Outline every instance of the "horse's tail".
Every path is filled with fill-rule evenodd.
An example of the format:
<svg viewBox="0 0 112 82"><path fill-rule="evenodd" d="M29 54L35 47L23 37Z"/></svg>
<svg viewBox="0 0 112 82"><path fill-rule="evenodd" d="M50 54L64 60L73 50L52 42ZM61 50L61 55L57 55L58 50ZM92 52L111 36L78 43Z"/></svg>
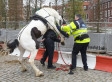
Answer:
<svg viewBox="0 0 112 82"><path fill-rule="evenodd" d="M16 38L13 42L9 43L8 41L7 46L10 50L10 54L11 53L13 52L15 48L19 46L19 42Z"/></svg>

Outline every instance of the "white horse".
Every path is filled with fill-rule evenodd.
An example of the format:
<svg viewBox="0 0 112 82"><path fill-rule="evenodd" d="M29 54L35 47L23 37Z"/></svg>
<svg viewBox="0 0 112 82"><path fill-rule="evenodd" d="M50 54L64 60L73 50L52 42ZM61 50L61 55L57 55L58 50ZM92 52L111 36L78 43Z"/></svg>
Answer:
<svg viewBox="0 0 112 82"><path fill-rule="evenodd" d="M34 63L34 60L36 56L39 46L39 44L37 40L40 37L45 34L45 33L48 29L52 29L53 30L58 34L59 34L61 38L61 42L64 42L64 38L63 36L58 30L56 26L56 23L60 26L63 21L62 17L60 16L58 12L51 8L44 8L40 9L40 10L36 12L36 16L38 16L33 19L35 20L31 20L31 22L29 24L22 28L18 35L17 39L16 39L12 42L7 43L7 46L10 50L10 52L13 52L15 48L18 48L20 51L20 55L19 60L22 67L22 71L26 71L27 70L25 65L23 63L23 55L25 51L26 50L30 52L29 62L32 67L34 70L36 74L36 76L42 76L43 74L43 72L38 69Z"/></svg>

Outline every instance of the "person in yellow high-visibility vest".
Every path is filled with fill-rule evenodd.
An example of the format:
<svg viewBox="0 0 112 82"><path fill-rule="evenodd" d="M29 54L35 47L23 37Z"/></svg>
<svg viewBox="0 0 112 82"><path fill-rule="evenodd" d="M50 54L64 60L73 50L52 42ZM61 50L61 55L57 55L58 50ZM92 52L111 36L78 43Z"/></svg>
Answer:
<svg viewBox="0 0 112 82"><path fill-rule="evenodd" d="M76 57L79 52L81 53L82 61L84 70L87 71L88 69L87 61L87 57L86 53L88 45L90 41L89 35L87 33L87 28L85 24L82 19L80 14L76 14L78 15L75 15L75 20L72 22L70 24L61 26L61 30L66 32L69 36L72 35L73 35L74 39L74 44L72 54L72 60L71 64L70 69L71 72L68 74L73 74L72 69L73 71L76 67L77 61L76 62L77 58L78 57Z"/></svg>

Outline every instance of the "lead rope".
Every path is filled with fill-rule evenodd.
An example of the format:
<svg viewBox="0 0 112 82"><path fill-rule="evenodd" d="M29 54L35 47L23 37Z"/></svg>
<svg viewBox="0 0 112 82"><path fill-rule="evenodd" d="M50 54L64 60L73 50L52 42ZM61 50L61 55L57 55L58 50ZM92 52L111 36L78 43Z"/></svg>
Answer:
<svg viewBox="0 0 112 82"><path fill-rule="evenodd" d="M70 69L67 67L71 66L67 64L62 56L62 52L61 54L59 43L58 42L58 47L60 54L61 57L65 65L63 65L61 64L59 68L56 68L56 71L60 70L67 71Z"/></svg>

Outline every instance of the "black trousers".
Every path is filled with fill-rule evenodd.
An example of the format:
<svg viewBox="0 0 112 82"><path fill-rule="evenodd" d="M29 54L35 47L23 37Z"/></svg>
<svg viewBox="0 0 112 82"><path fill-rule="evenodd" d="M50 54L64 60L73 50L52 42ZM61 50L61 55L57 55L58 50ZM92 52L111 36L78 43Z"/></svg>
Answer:
<svg viewBox="0 0 112 82"><path fill-rule="evenodd" d="M77 60L77 54L80 52L81 53L82 61L84 67L88 67L87 64L87 57L86 53L87 49L89 43L74 43L72 54L72 63L70 69L72 69L76 68Z"/></svg>
<svg viewBox="0 0 112 82"><path fill-rule="evenodd" d="M43 58L41 59L44 63L46 60L48 56L48 67L51 67L52 65L54 52L54 41L49 38L48 38L44 41L44 45L46 49L46 51L44 53Z"/></svg>

